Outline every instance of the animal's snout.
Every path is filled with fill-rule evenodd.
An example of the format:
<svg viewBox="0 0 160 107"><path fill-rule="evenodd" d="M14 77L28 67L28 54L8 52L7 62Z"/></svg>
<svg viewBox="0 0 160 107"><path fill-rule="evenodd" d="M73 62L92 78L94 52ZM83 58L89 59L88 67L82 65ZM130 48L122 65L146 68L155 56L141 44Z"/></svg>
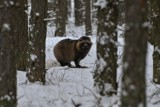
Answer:
<svg viewBox="0 0 160 107"><path fill-rule="evenodd" d="M86 43L84 43L84 47L88 47L88 44Z"/></svg>

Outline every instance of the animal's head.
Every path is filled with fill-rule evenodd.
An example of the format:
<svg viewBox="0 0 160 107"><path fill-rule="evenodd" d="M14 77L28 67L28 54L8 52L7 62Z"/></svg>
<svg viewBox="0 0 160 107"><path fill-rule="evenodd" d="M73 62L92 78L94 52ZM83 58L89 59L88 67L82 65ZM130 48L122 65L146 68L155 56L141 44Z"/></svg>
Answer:
<svg viewBox="0 0 160 107"><path fill-rule="evenodd" d="M85 36L83 36L78 39L77 48L78 50L85 51L86 50L87 51L91 48L92 44L92 43L89 37Z"/></svg>

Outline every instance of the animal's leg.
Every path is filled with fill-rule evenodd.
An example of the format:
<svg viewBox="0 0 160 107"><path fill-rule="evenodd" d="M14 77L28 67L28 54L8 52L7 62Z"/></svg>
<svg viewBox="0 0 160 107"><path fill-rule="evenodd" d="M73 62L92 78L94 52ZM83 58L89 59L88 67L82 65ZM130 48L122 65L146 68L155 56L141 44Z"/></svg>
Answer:
<svg viewBox="0 0 160 107"><path fill-rule="evenodd" d="M77 68L81 68L81 65L79 65L80 60L76 60L74 61Z"/></svg>
<svg viewBox="0 0 160 107"><path fill-rule="evenodd" d="M59 62L61 66L65 66L68 65L64 62L61 61Z"/></svg>

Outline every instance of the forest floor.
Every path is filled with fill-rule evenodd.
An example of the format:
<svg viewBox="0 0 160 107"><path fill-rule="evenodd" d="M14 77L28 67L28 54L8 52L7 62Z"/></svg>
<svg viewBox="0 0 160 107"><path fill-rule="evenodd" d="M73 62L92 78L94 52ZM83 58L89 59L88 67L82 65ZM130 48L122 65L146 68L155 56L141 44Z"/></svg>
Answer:
<svg viewBox="0 0 160 107"><path fill-rule="evenodd" d="M78 107L97 107L101 104L97 101L100 101L103 106L104 107L119 107L120 101L119 102L120 95L109 97L103 97L99 96L99 95L93 87L94 85L93 74L95 65L96 57L96 26L93 25L93 35L91 38L92 43L93 41L93 45L89 53L85 59L81 61L80 65L84 65L88 67L89 68L70 68L66 66L64 67L60 67L60 66L56 60L53 53L53 48L56 43L62 39L67 38L71 38L76 39L82 36L84 36L84 26L80 27L76 27L72 25L68 25L70 26L67 26L67 37L53 37L54 33L54 27L48 27L48 29L46 41L46 68L48 69L46 75L46 85L42 85L42 84L38 82L34 83L29 83L27 80L26 76L26 72L20 71L18 71L17 76L17 84L18 90L17 88L18 107L75 107L75 105L82 105ZM160 86L157 85L152 82L152 65L153 67L152 61L152 57L153 47L149 44L148 43L147 59L146 74L147 88L146 92L147 98L147 103L148 107L160 107ZM117 80L120 86L120 82L122 75L121 69L122 67L123 46L124 44L123 37L123 33L120 29L118 32L118 63L119 67L117 68L118 72L117 71L118 75ZM74 65L74 63L71 64Z"/></svg>

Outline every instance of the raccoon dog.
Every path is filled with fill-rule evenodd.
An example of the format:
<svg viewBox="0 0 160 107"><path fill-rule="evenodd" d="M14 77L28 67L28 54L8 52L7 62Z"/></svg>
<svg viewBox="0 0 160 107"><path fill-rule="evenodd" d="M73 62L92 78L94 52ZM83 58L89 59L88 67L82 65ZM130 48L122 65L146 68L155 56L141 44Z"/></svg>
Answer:
<svg viewBox="0 0 160 107"><path fill-rule="evenodd" d="M92 45L92 43L89 37L83 36L78 39L77 40L67 39L62 40L55 45L54 50L54 54L57 60L61 65L62 66L66 66L66 65L70 67L72 67L71 65L71 61L75 61L74 62L76 66L76 67L80 68L82 66L78 64L80 63L79 62L83 59L84 59L87 54L89 51Z"/></svg>

